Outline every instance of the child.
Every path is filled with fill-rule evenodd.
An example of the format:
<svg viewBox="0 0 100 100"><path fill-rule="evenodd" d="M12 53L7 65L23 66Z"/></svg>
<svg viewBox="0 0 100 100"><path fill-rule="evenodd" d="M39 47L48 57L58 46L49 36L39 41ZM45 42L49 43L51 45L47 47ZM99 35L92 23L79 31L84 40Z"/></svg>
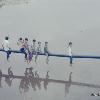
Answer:
<svg viewBox="0 0 100 100"><path fill-rule="evenodd" d="M6 51L10 50L10 48L9 37L6 36L5 39L2 44L3 49Z"/></svg>
<svg viewBox="0 0 100 100"><path fill-rule="evenodd" d="M72 51L71 46L72 48L72 42L70 41L68 45L68 52L70 59L70 64L72 67Z"/></svg>
<svg viewBox="0 0 100 100"><path fill-rule="evenodd" d="M25 38L25 40L22 40L20 37L20 41L19 41L21 45L21 47L20 51L24 53L25 53L25 60L29 60L27 58L27 56L29 52L29 51L28 38Z"/></svg>
<svg viewBox="0 0 100 100"><path fill-rule="evenodd" d="M23 45L25 50L29 51L29 49L28 38L25 38L24 43Z"/></svg>
<svg viewBox="0 0 100 100"><path fill-rule="evenodd" d="M31 47L31 49L34 55L36 52L36 41L37 40L33 39L33 43Z"/></svg>
<svg viewBox="0 0 100 100"><path fill-rule="evenodd" d="M7 61L9 58L10 53L11 54L10 50L11 48L10 47L9 38L10 37L6 36L2 44L3 49L7 52Z"/></svg>
<svg viewBox="0 0 100 100"><path fill-rule="evenodd" d="M18 40L17 45L20 46L20 51L24 53L25 53L25 59L27 59L27 53L25 51L24 41L22 37L21 36Z"/></svg>
<svg viewBox="0 0 100 100"><path fill-rule="evenodd" d="M48 42L45 42L44 50L44 54L47 56L46 61L47 65L49 61L48 57L49 59L49 55L48 46Z"/></svg>
<svg viewBox="0 0 100 100"><path fill-rule="evenodd" d="M24 42L24 41L21 36L18 40L17 45L22 47Z"/></svg>
<svg viewBox="0 0 100 100"><path fill-rule="evenodd" d="M30 46L29 55L29 61L30 63L32 59L34 54L36 54L36 41L37 40L33 39L33 43L31 47Z"/></svg>
<svg viewBox="0 0 100 100"><path fill-rule="evenodd" d="M20 37L17 42L17 44L20 48L20 52L21 50L23 53L24 49L24 45L23 47L24 43L24 39L23 41L22 37Z"/></svg>
<svg viewBox="0 0 100 100"><path fill-rule="evenodd" d="M37 62L38 54L41 53L41 42L38 42L38 46L36 50L35 62Z"/></svg>
<svg viewBox="0 0 100 100"><path fill-rule="evenodd" d="M28 64L30 52L29 48L28 39L29 38L25 38L24 42L24 46L23 44L25 51L25 52L27 56L25 60L26 60Z"/></svg>

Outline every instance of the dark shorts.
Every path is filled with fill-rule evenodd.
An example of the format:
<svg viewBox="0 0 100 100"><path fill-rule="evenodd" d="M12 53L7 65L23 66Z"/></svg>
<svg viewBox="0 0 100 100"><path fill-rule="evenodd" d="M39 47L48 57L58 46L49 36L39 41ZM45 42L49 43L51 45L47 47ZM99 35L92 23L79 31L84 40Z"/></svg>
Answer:
<svg viewBox="0 0 100 100"><path fill-rule="evenodd" d="M22 48L19 50L25 54L25 60L27 57L27 53L25 52L25 48Z"/></svg>
<svg viewBox="0 0 100 100"><path fill-rule="evenodd" d="M23 48L20 49L21 52L25 52L25 49Z"/></svg>

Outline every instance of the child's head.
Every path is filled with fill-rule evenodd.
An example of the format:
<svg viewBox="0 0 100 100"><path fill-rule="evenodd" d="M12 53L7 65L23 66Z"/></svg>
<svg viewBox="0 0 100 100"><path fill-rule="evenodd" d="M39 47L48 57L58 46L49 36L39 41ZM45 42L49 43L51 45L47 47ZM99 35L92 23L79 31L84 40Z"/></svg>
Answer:
<svg viewBox="0 0 100 100"><path fill-rule="evenodd" d="M34 40L33 38L33 42L36 42L35 38Z"/></svg>
<svg viewBox="0 0 100 100"><path fill-rule="evenodd" d="M72 46L72 42L70 40L69 45L70 46Z"/></svg>
<svg viewBox="0 0 100 100"><path fill-rule="evenodd" d="M28 42L28 38L25 38L25 42Z"/></svg>
<svg viewBox="0 0 100 100"><path fill-rule="evenodd" d="M19 39L21 42L22 38L22 37L20 37Z"/></svg>
<svg viewBox="0 0 100 100"><path fill-rule="evenodd" d="M38 42L38 45L41 45L41 42Z"/></svg>
<svg viewBox="0 0 100 100"><path fill-rule="evenodd" d="M22 42L23 40L21 36L18 40L18 41Z"/></svg>
<svg viewBox="0 0 100 100"><path fill-rule="evenodd" d="M6 35L5 40L9 40L9 37L7 36Z"/></svg>

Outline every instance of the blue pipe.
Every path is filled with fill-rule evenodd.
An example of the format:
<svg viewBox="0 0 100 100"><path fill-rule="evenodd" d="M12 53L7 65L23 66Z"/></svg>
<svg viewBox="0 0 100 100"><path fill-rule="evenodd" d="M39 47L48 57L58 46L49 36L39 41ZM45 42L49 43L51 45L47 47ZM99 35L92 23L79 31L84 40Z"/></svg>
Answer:
<svg viewBox="0 0 100 100"><path fill-rule="evenodd" d="M65 57L70 58L70 64L72 64L74 58L87 58L96 59L100 59L100 56L96 56L86 55L73 55L70 57L69 55L63 54L54 54L50 53L47 55L51 56L60 57ZM3 52L7 53L7 60L9 58L11 53L19 53L27 55L25 54L27 53L19 50L12 50L6 51L2 49L0 49L1 52ZM43 53L38 53L38 55L46 55ZM35 55L34 53L33 55Z"/></svg>

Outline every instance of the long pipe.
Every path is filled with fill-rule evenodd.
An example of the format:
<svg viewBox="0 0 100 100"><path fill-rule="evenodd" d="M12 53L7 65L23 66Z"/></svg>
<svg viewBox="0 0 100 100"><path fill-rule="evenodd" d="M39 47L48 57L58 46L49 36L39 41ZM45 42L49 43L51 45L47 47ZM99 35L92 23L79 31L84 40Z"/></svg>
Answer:
<svg viewBox="0 0 100 100"><path fill-rule="evenodd" d="M100 85L94 84L85 83L79 82L70 81L58 80L52 79L48 79L48 82L53 83L65 84L69 84L73 85L82 86L93 88L100 88ZM13 78L20 79L22 79L26 76L21 76L13 75ZM2 77L8 77L10 75L4 74L2 74ZM39 78L40 81L45 81L47 79L43 78Z"/></svg>

